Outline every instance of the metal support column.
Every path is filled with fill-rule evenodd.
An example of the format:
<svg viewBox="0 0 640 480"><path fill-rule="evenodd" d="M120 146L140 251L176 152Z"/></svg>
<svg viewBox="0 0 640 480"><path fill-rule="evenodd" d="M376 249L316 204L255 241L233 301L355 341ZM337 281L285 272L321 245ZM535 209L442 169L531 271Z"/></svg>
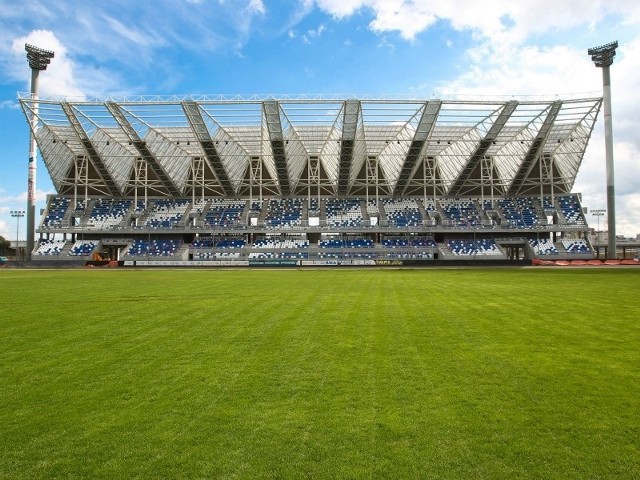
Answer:
<svg viewBox="0 0 640 480"><path fill-rule="evenodd" d="M615 51L619 43L615 41L606 45L589 49L588 52L597 67L602 68L603 76L603 99L605 134L606 166L607 196L608 240L608 258L616 258L617 254L616 249L615 195L612 121L610 68L616 53Z"/></svg>
<svg viewBox="0 0 640 480"><path fill-rule="evenodd" d="M38 104L34 101L31 119L30 142L28 169L27 208L26 214L27 218L26 259L31 261L31 253L34 248L35 221L36 170L37 166L36 151L37 147L35 133L37 126L38 118ZM54 56L54 52L45 50L31 45L25 44L25 49L27 53L27 60L32 71L31 80L31 96L32 100L37 100L38 96L38 84L39 72L46 69L51 60Z"/></svg>

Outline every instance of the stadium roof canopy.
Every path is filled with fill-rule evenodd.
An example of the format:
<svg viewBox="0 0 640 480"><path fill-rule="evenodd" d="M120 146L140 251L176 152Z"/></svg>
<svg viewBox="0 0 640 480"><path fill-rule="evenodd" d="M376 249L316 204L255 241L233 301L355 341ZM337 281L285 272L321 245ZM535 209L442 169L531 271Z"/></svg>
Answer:
<svg viewBox="0 0 640 480"><path fill-rule="evenodd" d="M258 192L275 196L305 195L313 188L319 194L345 196L373 192L396 196L420 194L427 189L437 195L460 196L537 194L541 192L567 192L571 191L603 99L599 98L536 100L490 100L389 99L334 97L158 97L105 100L33 99L28 93L20 96L21 107L34 132L45 163L59 195L81 190L88 195L130 196L143 190L153 196L188 197L196 195L237 197Z"/></svg>

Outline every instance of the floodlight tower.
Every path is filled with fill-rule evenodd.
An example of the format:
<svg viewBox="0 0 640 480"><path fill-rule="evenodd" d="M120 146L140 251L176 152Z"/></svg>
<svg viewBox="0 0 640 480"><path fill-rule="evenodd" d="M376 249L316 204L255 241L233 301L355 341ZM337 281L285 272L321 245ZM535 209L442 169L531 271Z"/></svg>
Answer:
<svg viewBox="0 0 640 480"><path fill-rule="evenodd" d="M15 258L15 261L18 261L18 255L19 247L18 249L19 237L19 230L20 218L24 217L26 211L22 210L13 210L11 211L10 212L10 216L17 219L16 234Z"/></svg>
<svg viewBox="0 0 640 480"><path fill-rule="evenodd" d="M616 258L615 196L612 123L610 67L613 62L619 42L615 41L608 44L588 49L589 54L596 67L602 68L603 76L603 90L605 135L606 167L607 195L608 231L608 258Z"/></svg>
<svg viewBox="0 0 640 480"><path fill-rule="evenodd" d="M38 105L34 101L31 119L29 160L28 167L27 217L26 259L31 261L31 253L34 247L35 219L35 201L36 179L36 150L37 146L36 142L35 133L37 122ZM32 100L37 100L38 92L38 82L39 72L46 69L51 60L54 56L54 52L45 50L25 43L25 49L27 53L27 61L32 70L31 81L31 96Z"/></svg>
<svg viewBox="0 0 640 480"><path fill-rule="evenodd" d="M602 209L595 209L590 211L591 215L598 217L597 218L597 229L596 233L597 253L598 259L600 256L600 231L599 224L601 215L602 217L606 212L606 210Z"/></svg>

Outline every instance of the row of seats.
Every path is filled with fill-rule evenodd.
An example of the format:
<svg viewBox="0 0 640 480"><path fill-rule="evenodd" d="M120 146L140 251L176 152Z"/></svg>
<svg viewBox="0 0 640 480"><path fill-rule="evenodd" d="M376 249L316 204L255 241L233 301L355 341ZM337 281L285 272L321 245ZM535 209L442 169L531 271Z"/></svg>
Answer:
<svg viewBox="0 0 640 480"><path fill-rule="evenodd" d="M369 238L365 237L343 237L338 238L330 238L318 241L319 248L329 249L342 248L372 248L375 246L373 240Z"/></svg>
<svg viewBox="0 0 640 480"><path fill-rule="evenodd" d="M49 256L54 255L60 255L66 244L66 241L62 240L42 240L39 245L35 252L34 251L35 255Z"/></svg>
<svg viewBox="0 0 640 480"><path fill-rule="evenodd" d="M252 248L261 249L302 249L310 247L308 239L298 238L263 237L259 237L252 243Z"/></svg>
<svg viewBox="0 0 640 480"><path fill-rule="evenodd" d="M558 203L563 214L567 222L571 224L575 224L584 225L585 223L579 203L576 197L572 195L562 196L558 197Z"/></svg>
<svg viewBox="0 0 640 480"><path fill-rule="evenodd" d="M309 200L308 210L310 213L319 214L320 210L318 197L314 197Z"/></svg>
<svg viewBox="0 0 640 480"><path fill-rule="evenodd" d="M456 226L476 226L481 224L482 220L474 203L472 200L442 199L440 202L446 219Z"/></svg>
<svg viewBox="0 0 640 480"><path fill-rule="evenodd" d="M532 198L526 198L520 197L518 198L506 198L500 199L496 202L502 211L502 214L508 224L516 228L532 228L540 224L540 219L537 213L534 202Z"/></svg>
<svg viewBox="0 0 640 480"><path fill-rule="evenodd" d="M534 253L536 256L549 255L557 255L558 251L555 245L548 239L530 239L529 244L532 248Z"/></svg>
<svg viewBox="0 0 640 480"><path fill-rule="evenodd" d="M87 221L87 227L95 229L109 229L120 225L127 214L133 202L131 199L119 199L99 198L94 204Z"/></svg>
<svg viewBox="0 0 640 480"><path fill-rule="evenodd" d="M303 201L298 198L289 198L287 199L273 199L269 201L264 223L266 228L271 229L285 229L302 225L302 209Z"/></svg>
<svg viewBox="0 0 640 480"><path fill-rule="evenodd" d="M248 256L249 259L289 259L293 260L298 259L308 259L309 257L308 252L294 252L284 251L282 252L251 252Z"/></svg>
<svg viewBox="0 0 640 480"><path fill-rule="evenodd" d="M245 208L246 202L241 200L229 199L213 199L204 219L204 225L212 227L233 227L238 226L241 222L242 215Z"/></svg>
<svg viewBox="0 0 640 480"><path fill-rule="evenodd" d="M423 219L417 204L415 200L411 199L392 199L382 199L383 207L386 213L388 223L400 227L408 227L421 225Z"/></svg>
<svg viewBox="0 0 640 480"><path fill-rule="evenodd" d="M503 224L516 228L527 229L546 223L546 216L540 212L549 213L555 206L548 195L540 201L540 197L508 197L489 200L445 198L435 199L395 198L371 199L365 203L361 198L327 198L323 200L302 198L270 199L265 202L266 208L264 213L262 202L253 200L249 206L253 217L263 215L264 227L276 230L303 225L303 207L309 203L309 212L321 216L324 209L327 225L339 228L359 227L364 224L363 209L371 216L384 217L389 225L400 227L420 226L442 210L443 220L461 228L474 227L488 221L484 212L498 211L503 219ZM214 228L234 227L246 224L248 216L246 200L238 199L215 198L192 201L184 199L155 199L146 204L144 200L138 200L134 206L133 199L104 199L90 200L87 205L81 200L75 207L77 215L86 216L86 226L95 229L109 229L120 225L130 211L139 217L147 213L145 224L151 228L172 228L186 223L185 215L189 208L199 217L198 224ZM576 195L557 196L556 204L567 223L581 225L585 224L579 201ZM53 197L43 221L45 227L59 227L69 207L70 201L69 197ZM428 217L423 219L422 206Z"/></svg>
<svg viewBox="0 0 640 480"><path fill-rule="evenodd" d="M256 238L249 248L258 249L303 249L311 247L307 238L292 238L276 236L265 236ZM366 249L376 247L372 238L356 236L347 236L323 239L318 242L318 247L325 249ZM420 248L438 248L434 238L419 236L390 236L383 239L381 247L397 249ZM191 247L195 249L224 249L245 248L246 242L242 237L199 237L192 242Z"/></svg>
<svg viewBox="0 0 640 480"><path fill-rule="evenodd" d="M94 240L82 241L84 240L79 240L74 243L69 252L69 256L88 256L94 251L98 244L98 241Z"/></svg>
<svg viewBox="0 0 640 480"><path fill-rule="evenodd" d="M432 252L418 251L420 247L437 249L437 244L432 238L420 237L404 237L396 236L383 239L382 247L399 251L385 255L395 258L432 258ZM245 239L232 237L215 239L210 238L196 239L190 246L195 249L194 258L204 259L227 258L239 258L240 252L212 252L212 250L236 250L245 248ZM286 250L290 252L278 252L276 257L270 256L273 252L263 254L250 255L250 258L307 258L308 254L300 255L296 251L308 249L310 245L307 239L284 239L276 237L261 237L250 246L254 249L277 250ZM492 239L450 239L445 242L454 255L499 255L503 253ZM127 252L128 256L169 256L175 254L182 242L176 240L135 240ZM335 252L321 253L321 258L331 258L337 256L345 258L347 250L370 249L376 246L370 238L358 237L348 237L344 239L321 240L318 245L322 250L339 250ZM67 242L63 240L42 240L34 255L49 256L60 255ZM555 245L548 239L529 239L528 242L536 256L555 255L559 253ZM89 256L98 245L98 240L78 240L70 247L69 256ZM562 245L568 254L587 254L592 252L585 239L562 240ZM372 258L369 253L360 252L353 258Z"/></svg>
<svg viewBox="0 0 640 480"><path fill-rule="evenodd" d="M54 197L51 202L49 206L47 215L43 218L43 225L47 227L56 227L60 226L68 208L70 201L70 199L66 197Z"/></svg>
<svg viewBox="0 0 640 480"><path fill-rule="evenodd" d="M384 247L391 248L420 247L437 248L437 245L434 239L430 237L414 236L387 236L382 240L382 244Z"/></svg>
<svg viewBox="0 0 640 480"><path fill-rule="evenodd" d="M135 240L131 245L126 253L129 256L140 256L163 257L174 255L182 243L178 240L157 240L155 239L150 241L144 240Z"/></svg>
<svg viewBox="0 0 640 480"><path fill-rule="evenodd" d="M567 253L584 254L592 253L592 251L584 239L576 239L572 240L562 240L562 243Z"/></svg>
<svg viewBox="0 0 640 480"><path fill-rule="evenodd" d="M42 256L57 256L61 254L67 243L65 240L41 240L34 254ZM70 248L68 255L71 256L89 256L95 249L98 245L98 240L77 240Z"/></svg>
<svg viewBox="0 0 640 480"><path fill-rule="evenodd" d="M186 211L190 204L188 200L168 200L163 199L155 201L153 209L146 220L145 225L155 229L160 228L172 228L175 226L179 225Z"/></svg>
<svg viewBox="0 0 640 480"><path fill-rule="evenodd" d="M195 200L193 203L191 210L199 215L203 213L206 208L207 204L207 200L200 198L202 199Z"/></svg>
<svg viewBox="0 0 640 480"><path fill-rule="evenodd" d="M325 208L326 214L326 225L344 228L345 227L361 227L363 224L363 220L361 202L359 199L338 199L332 198L326 200Z"/></svg>
<svg viewBox="0 0 640 480"><path fill-rule="evenodd" d="M481 239L477 240L461 239L450 239L446 241L448 249L455 255L460 256L491 255L500 255L503 253L492 239Z"/></svg>
<svg viewBox="0 0 640 480"><path fill-rule="evenodd" d="M206 248L211 249L215 248L220 249L224 249L243 248L245 245L245 240L241 237L220 237L216 238L212 237L199 237L192 242L191 247L198 249L204 249Z"/></svg>
<svg viewBox="0 0 640 480"><path fill-rule="evenodd" d="M298 249L310 247L310 242L305 238L294 238L275 236L263 236L256 239L249 247L256 249ZM438 248L434 238L421 236L390 236L383 239L382 246L386 248ZM195 249L222 249L245 248L246 244L245 240L241 237L197 237L190 246ZM321 248L371 248L375 247L373 240L367 237L348 236L321 240L317 245Z"/></svg>

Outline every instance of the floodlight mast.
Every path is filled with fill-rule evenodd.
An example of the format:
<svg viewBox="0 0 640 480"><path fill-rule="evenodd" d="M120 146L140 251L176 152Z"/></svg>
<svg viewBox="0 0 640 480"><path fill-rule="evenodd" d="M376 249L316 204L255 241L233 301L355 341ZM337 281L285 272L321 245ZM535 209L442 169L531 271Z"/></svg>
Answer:
<svg viewBox="0 0 640 480"><path fill-rule="evenodd" d="M26 260L31 260L31 253L34 247L35 225L35 204L37 152L36 151L37 147L35 133L37 122L38 105L35 101L32 108L30 138L30 144L28 170L27 212ZM54 52L45 50L25 43L25 49L27 53L27 61L32 71L31 80L31 96L32 100L37 100L38 94L38 84L39 72L46 69L51 60L54 56Z"/></svg>
<svg viewBox="0 0 640 480"><path fill-rule="evenodd" d="M607 204L608 242L607 257L615 259L617 255L616 244L615 203L615 191L613 149L612 120L610 67L613 62L619 42L615 41L608 44L588 49L589 54L596 67L602 68L603 76L603 103L604 113L605 135L606 167L607 195Z"/></svg>

